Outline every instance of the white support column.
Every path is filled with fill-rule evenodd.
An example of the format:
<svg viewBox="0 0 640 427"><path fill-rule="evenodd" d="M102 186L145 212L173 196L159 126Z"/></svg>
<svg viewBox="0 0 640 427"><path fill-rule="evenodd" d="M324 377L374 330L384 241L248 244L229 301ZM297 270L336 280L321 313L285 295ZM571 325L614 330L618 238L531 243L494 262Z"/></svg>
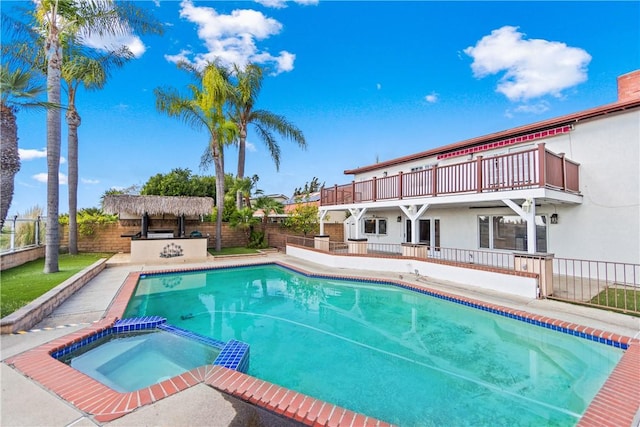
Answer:
<svg viewBox="0 0 640 427"><path fill-rule="evenodd" d="M409 219L411 222L411 244L417 244L419 239L419 229L417 220L426 212L430 205L429 204L425 204L419 207L415 205L400 206L400 208L403 212Z"/></svg>
<svg viewBox="0 0 640 427"><path fill-rule="evenodd" d="M363 217L367 210L367 208L360 209L356 208L349 208L349 210L352 215L355 219L355 224L356 228L355 233L355 237L356 239L360 239L360 228L361 230L360 222L362 217Z"/></svg>
<svg viewBox="0 0 640 427"><path fill-rule="evenodd" d="M324 235L324 219L326 216L328 212L326 209L321 209L319 210L320 218L320 228L319 233L320 235Z"/></svg>
<svg viewBox="0 0 640 427"><path fill-rule="evenodd" d="M537 252L536 226L535 223L535 199L526 199L524 203L520 206L511 200L507 199L503 199L502 201L522 218L527 222L527 252L532 254Z"/></svg>

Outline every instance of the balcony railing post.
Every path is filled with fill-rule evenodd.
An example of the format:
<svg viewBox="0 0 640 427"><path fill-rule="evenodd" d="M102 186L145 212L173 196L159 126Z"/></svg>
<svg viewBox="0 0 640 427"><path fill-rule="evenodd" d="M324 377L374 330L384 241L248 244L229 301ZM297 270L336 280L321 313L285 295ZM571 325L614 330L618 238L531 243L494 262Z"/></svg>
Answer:
<svg viewBox="0 0 640 427"><path fill-rule="evenodd" d="M539 143L538 146L538 151L539 173L539 187L546 187L546 156L545 143Z"/></svg>
<svg viewBox="0 0 640 427"><path fill-rule="evenodd" d="M403 173L401 170L398 175L398 195L399 199L403 199Z"/></svg>
<svg viewBox="0 0 640 427"><path fill-rule="evenodd" d="M351 203L355 203L357 202L356 197L356 190L355 186L356 186L355 180L353 181L352 182L352 188Z"/></svg>
<svg viewBox="0 0 640 427"><path fill-rule="evenodd" d="M479 155L481 156L477 156L476 161L476 178L477 192L480 193L483 191L483 187L482 183L483 178L482 165L483 156Z"/></svg>
<svg viewBox="0 0 640 427"><path fill-rule="evenodd" d="M435 165L430 169L429 170L432 175L432 185L431 192L433 196L437 196L437 185L438 167L439 166ZM425 176L426 178L426 173Z"/></svg>
<svg viewBox="0 0 640 427"><path fill-rule="evenodd" d="M562 188L565 192L567 189L567 169L565 153L559 153L560 158L561 156L562 172Z"/></svg>
<svg viewBox="0 0 640 427"><path fill-rule="evenodd" d="M372 180L372 201L374 201L374 203L377 199L377 178L374 176Z"/></svg>

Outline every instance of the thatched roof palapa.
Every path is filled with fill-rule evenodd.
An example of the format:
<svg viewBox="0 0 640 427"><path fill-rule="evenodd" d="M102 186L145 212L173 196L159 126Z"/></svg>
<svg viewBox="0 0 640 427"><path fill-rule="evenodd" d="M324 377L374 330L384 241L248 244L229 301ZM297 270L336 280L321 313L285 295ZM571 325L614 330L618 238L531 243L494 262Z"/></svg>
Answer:
<svg viewBox="0 0 640 427"><path fill-rule="evenodd" d="M142 216L146 213L150 215L169 214L177 216L183 215L188 216L193 216L211 214L214 206L213 198L209 197L158 196L152 195L108 195L104 197L103 206L103 210L108 213L112 214L127 213Z"/></svg>

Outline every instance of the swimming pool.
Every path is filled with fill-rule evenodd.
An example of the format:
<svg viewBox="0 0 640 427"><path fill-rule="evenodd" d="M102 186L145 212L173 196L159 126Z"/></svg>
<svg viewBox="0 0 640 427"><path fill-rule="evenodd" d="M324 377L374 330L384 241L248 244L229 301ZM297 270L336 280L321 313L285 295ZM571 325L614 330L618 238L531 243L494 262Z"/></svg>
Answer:
<svg viewBox="0 0 640 427"><path fill-rule="evenodd" d="M415 292L390 284L307 277L278 266L253 266L175 274L150 275L141 278L124 316L160 315L172 324L218 340L235 339L250 343L252 356L249 374L320 399L399 425L458 424L491 425L574 425L622 355L622 350Z"/></svg>

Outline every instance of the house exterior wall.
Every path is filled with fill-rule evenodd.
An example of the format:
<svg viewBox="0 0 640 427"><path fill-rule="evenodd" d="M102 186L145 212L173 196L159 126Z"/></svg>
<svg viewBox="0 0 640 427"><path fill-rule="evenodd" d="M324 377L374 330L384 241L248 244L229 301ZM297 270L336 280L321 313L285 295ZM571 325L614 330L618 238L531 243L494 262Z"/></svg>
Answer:
<svg viewBox="0 0 640 427"><path fill-rule="evenodd" d="M640 180L638 174L640 170L640 110L609 116L601 119L579 124L571 134L556 143L550 143L547 147L556 152L565 152L567 157L580 163L580 187L583 198L582 205L571 205L545 206L547 211L558 212L559 223L550 226L550 252L562 257L640 263Z"/></svg>
<svg viewBox="0 0 640 427"><path fill-rule="evenodd" d="M640 163L640 109L636 107L619 112L602 115L576 122L570 132L525 143L511 145L475 154L473 158L481 154L484 158L535 147L542 142L549 151L565 154L567 159L579 163L581 203L575 204L536 200L536 215L546 215L547 251L557 257L609 261L638 264L640 260ZM420 219L440 219L440 246L450 248L479 249L478 215L517 215L498 198L490 207L464 205L441 207L432 204ZM387 218L387 235L364 234L362 220L359 225L361 238L367 238L369 243L401 243L406 241L405 228L406 217L398 207L367 209L363 218ZM469 160L469 156L458 156L438 161L435 156L374 169L353 176L355 182L381 177L410 172L411 168L436 163L440 166ZM353 219L349 218L345 223L345 237L353 237ZM549 219L552 214L558 214L558 224L551 224ZM398 200L398 205L411 205L412 200ZM397 222L397 216L402 216L402 222ZM367 202L360 205L367 208Z"/></svg>

